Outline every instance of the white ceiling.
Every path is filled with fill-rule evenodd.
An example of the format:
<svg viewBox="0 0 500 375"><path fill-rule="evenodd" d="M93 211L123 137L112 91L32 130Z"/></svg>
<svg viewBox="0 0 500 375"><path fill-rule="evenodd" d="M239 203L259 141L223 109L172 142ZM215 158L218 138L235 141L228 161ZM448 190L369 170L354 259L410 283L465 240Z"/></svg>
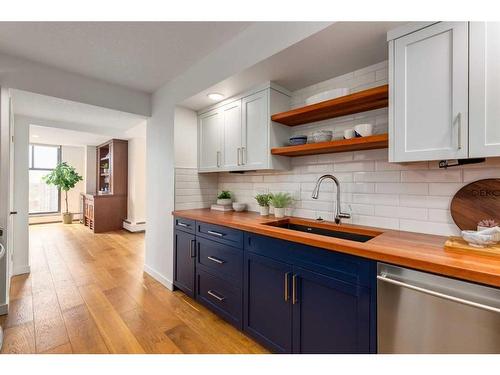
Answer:
<svg viewBox="0 0 500 375"><path fill-rule="evenodd" d="M30 143L53 144L71 146L81 146L90 145L95 146L110 140L109 136L90 133L70 130L50 127L35 125L31 124L30 127Z"/></svg>
<svg viewBox="0 0 500 375"><path fill-rule="evenodd" d="M68 128L72 130L84 130L88 133L103 134L116 136L121 134L145 121L145 117L128 113L52 97L19 90L11 90L13 104L14 114L33 118L46 120L45 123L52 121L60 126Z"/></svg>
<svg viewBox="0 0 500 375"><path fill-rule="evenodd" d="M9 54L45 64L68 71L151 93L240 32L252 23L246 22L0 22L0 51Z"/></svg>
<svg viewBox="0 0 500 375"><path fill-rule="evenodd" d="M268 81L272 81L292 91L365 67L388 59L388 52L386 38L387 31L406 22L338 22L250 68L184 101L181 105L195 110L199 110L215 103L206 96L210 92L220 92L227 98L245 91L258 84Z"/></svg>

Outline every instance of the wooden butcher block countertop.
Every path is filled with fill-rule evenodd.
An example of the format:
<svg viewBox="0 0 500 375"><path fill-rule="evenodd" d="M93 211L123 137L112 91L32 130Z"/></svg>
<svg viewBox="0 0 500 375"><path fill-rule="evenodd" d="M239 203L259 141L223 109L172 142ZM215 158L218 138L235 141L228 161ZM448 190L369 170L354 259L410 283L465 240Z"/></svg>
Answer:
<svg viewBox="0 0 500 375"><path fill-rule="evenodd" d="M338 225L331 222L320 222L313 220L291 217L277 219L272 216L264 217L252 212L219 212L206 209L187 210L173 211L175 216L223 226L330 250L354 255L374 260L480 283L500 287L500 256L490 256L477 253L469 253L445 249L444 245L447 237L345 224ZM372 239L364 243L341 239L315 234L296 231L265 224L287 220L301 225L322 226L329 229L376 236Z"/></svg>

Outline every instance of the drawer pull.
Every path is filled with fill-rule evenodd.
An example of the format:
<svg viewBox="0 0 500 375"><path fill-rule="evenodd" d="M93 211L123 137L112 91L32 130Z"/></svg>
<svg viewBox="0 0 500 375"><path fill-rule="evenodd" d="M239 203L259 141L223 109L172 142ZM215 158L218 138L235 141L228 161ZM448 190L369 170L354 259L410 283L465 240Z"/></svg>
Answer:
<svg viewBox="0 0 500 375"><path fill-rule="evenodd" d="M290 272L286 272L284 276L284 300L285 302L289 300L289 278Z"/></svg>
<svg viewBox="0 0 500 375"><path fill-rule="evenodd" d="M219 232L208 230L207 233L214 236L220 237L224 237L224 234Z"/></svg>
<svg viewBox="0 0 500 375"><path fill-rule="evenodd" d="M210 289L207 293L211 296L215 298L216 299L221 302L225 300L225 297L221 296L218 295L218 294L211 290Z"/></svg>
<svg viewBox="0 0 500 375"><path fill-rule="evenodd" d="M297 274L294 274L292 277L292 304L296 304L298 302L297 299Z"/></svg>
<svg viewBox="0 0 500 375"><path fill-rule="evenodd" d="M226 262L223 260L219 259L215 257L209 256L207 256L208 259L218 264L223 264Z"/></svg>
<svg viewBox="0 0 500 375"><path fill-rule="evenodd" d="M190 227L190 225L182 222L178 222L178 224L177 222L178 226L185 227Z"/></svg>
<svg viewBox="0 0 500 375"><path fill-rule="evenodd" d="M192 239L194 240L191 240L191 244L190 248L191 252L191 256L192 258L196 257L196 247L195 249L196 240Z"/></svg>

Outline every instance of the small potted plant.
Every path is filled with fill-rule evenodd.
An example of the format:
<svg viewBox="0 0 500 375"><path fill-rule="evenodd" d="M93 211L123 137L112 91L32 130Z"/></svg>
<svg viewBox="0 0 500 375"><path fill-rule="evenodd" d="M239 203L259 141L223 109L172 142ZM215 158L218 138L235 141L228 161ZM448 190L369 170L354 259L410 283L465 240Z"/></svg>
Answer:
<svg viewBox="0 0 500 375"><path fill-rule="evenodd" d="M103 163L102 165L103 173L108 174L109 172L109 164L107 163Z"/></svg>
<svg viewBox="0 0 500 375"><path fill-rule="evenodd" d="M292 197L289 193L285 193L279 192L280 193L270 194L270 203L274 208L274 216L277 218L283 218L285 215L285 209L291 205L293 201Z"/></svg>
<svg viewBox="0 0 500 375"><path fill-rule="evenodd" d="M258 194L254 197L257 202L260 208L260 215L263 216L268 216L269 214L269 206L271 197L270 194Z"/></svg>
<svg viewBox="0 0 500 375"><path fill-rule="evenodd" d="M217 204L220 205L227 206L232 204L232 196L230 192L228 191L222 191L217 197Z"/></svg>
<svg viewBox="0 0 500 375"><path fill-rule="evenodd" d="M56 186L60 190L64 191L65 195L65 207L66 209L64 213L62 213L62 219L64 224L71 224L73 220L73 213L70 213L68 207L68 199L67 192L71 189L75 187L78 182L83 180L83 177L76 172L75 168L69 165L65 162L61 162L63 163L58 164L54 170L49 174L43 177L43 181L47 184Z"/></svg>

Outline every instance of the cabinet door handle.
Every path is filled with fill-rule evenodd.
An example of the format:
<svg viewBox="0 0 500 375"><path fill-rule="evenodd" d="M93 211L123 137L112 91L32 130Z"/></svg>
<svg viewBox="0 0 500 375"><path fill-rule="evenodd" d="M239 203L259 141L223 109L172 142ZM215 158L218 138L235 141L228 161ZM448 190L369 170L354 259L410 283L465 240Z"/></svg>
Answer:
<svg viewBox="0 0 500 375"><path fill-rule="evenodd" d="M207 260L208 259L218 264L223 264L226 262L223 260L219 259L215 257L209 256L207 256Z"/></svg>
<svg viewBox="0 0 500 375"><path fill-rule="evenodd" d="M215 298L216 299L221 302L225 300L225 297L219 295L215 292L213 290L209 290L207 293L211 296Z"/></svg>
<svg viewBox="0 0 500 375"><path fill-rule="evenodd" d="M194 239L190 241L190 250L191 256L192 258L196 257L196 252L195 245L196 239L195 241Z"/></svg>
<svg viewBox="0 0 500 375"><path fill-rule="evenodd" d="M286 272L284 276L284 300L286 303L289 299L289 278L290 272Z"/></svg>
<svg viewBox="0 0 500 375"><path fill-rule="evenodd" d="M242 165L245 165L247 161L246 148L247 147L242 147L241 150L241 156L242 154L241 161Z"/></svg>
<svg viewBox="0 0 500 375"><path fill-rule="evenodd" d="M297 274L294 274L292 277L292 303L295 304L297 303Z"/></svg>
<svg viewBox="0 0 500 375"><path fill-rule="evenodd" d="M211 235L216 236L221 238L224 237L224 234L219 232L208 230L207 233Z"/></svg>
<svg viewBox="0 0 500 375"><path fill-rule="evenodd" d="M237 165L239 166L241 165L240 156L241 148L237 148Z"/></svg>
<svg viewBox="0 0 500 375"><path fill-rule="evenodd" d="M457 126L458 135L457 137L458 139L458 147L457 145L458 150L461 150L462 148L462 116L461 112L458 112L457 117L458 128Z"/></svg>
<svg viewBox="0 0 500 375"><path fill-rule="evenodd" d="M190 225L182 222L177 222L177 225L183 227L190 227Z"/></svg>

